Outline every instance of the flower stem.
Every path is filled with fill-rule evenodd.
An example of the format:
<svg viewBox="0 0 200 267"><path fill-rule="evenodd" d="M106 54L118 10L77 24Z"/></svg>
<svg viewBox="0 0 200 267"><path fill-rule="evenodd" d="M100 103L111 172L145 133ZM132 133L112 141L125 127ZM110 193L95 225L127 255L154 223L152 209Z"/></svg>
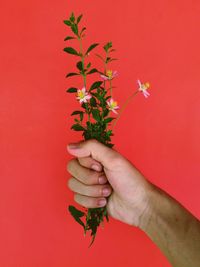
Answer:
<svg viewBox="0 0 200 267"><path fill-rule="evenodd" d="M82 73L84 84L85 89L86 87L86 75L84 71L85 67L85 55L83 54L83 50L82 41L81 37L78 37L79 42L80 46L80 50L82 63L83 70ZM90 117L88 105L86 105L86 110L88 115L88 119L90 123Z"/></svg>
<svg viewBox="0 0 200 267"><path fill-rule="evenodd" d="M108 81L110 82L110 89L109 87L110 90L110 94L112 99L112 80Z"/></svg>
<svg viewBox="0 0 200 267"><path fill-rule="evenodd" d="M134 92L125 102L120 111L118 116L114 122L112 126L112 131L116 125L116 124L120 117L122 113L128 104L131 100L139 91L138 90Z"/></svg>

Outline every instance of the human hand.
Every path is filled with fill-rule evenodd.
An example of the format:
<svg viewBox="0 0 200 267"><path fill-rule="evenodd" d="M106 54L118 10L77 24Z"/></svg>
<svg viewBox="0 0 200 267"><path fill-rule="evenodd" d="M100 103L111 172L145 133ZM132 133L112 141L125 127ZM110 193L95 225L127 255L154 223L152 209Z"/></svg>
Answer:
<svg viewBox="0 0 200 267"><path fill-rule="evenodd" d="M76 157L68 162L67 167L68 172L72 175L68 182L69 188L75 193L74 198L77 203L87 208L95 208L107 205L108 214L114 218L128 224L141 227L140 226L149 208L149 197L151 190L151 185L133 165L130 161L114 150L93 139L70 145L67 148L69 153Z"/></svg>

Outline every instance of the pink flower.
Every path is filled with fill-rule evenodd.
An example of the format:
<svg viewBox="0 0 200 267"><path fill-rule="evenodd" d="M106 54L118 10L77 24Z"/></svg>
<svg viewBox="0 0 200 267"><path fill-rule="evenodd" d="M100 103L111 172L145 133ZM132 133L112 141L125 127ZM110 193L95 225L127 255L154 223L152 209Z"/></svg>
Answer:
<svg viewBox="0 0 200 267"><path fill-rule="evenodd" d="M117 71L107 70L106 73L106 75L100 75L102 79L103 78L105 80L111 80L117 76L118 74L118 72Z"/></svg>
<svg viewBox="0 0 200 267"><path fill-rule="evenodd" d="M139 86L138 90L142 92L145 98L147 98L150 94L147 90L150 86L151 85L147 82L145 83L141 83L140 80L137 80Z"/></svg>
<svg viewBox="0 0 200 267"><path fill-rule="evenodd" d="M86 88L84 86L81 90L79 89L78 88L76 100L77 98L81 104L83 102L86 103L92 96L87 93L89 92L86 92Z"/></svg>
<svg viewBox="0 0 200 267"><path fill-rule="evenodd" d="M113 100L113 98L111 98L110 101L107 101L108 107L109 105L109 110L113 111L116 115L117 114L119 113L115 110L119 109L119 106L118 106L116 101Z"/></svg>

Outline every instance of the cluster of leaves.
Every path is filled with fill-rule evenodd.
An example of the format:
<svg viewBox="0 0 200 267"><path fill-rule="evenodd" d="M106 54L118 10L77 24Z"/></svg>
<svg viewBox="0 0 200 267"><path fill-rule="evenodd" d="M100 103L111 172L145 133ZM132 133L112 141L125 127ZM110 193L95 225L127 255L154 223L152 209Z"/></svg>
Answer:
<svg viewBox="0 0 200 267"><path fill-rule="evenodd" d="M115 118L109 116L110 111L107 102L111 97L105 87L105 82L97 80L90 86L90 88L86 91L92 96L88 102L81 104L82 110L77 110L72 112L71 116L75 116L74 123L71 128L75 131L81 131L82 135L85 140L91 139L95 139L109 147L113 147L115 145L111 143L111 136L113 136L112 130L108 129L109 125ZM96 54L103 62L105 67L104 72L101 72L96 69L91 67L91 62L85 64L85 59L88 58L90 52L100 44L96 43L89 46L85 53L83 51L82 44L82 40L85 35L85 26L79 31L79 24L82 18L82 14L76 18L73 12L69 19L63 22L69 27L70 27L75 36L68 36L63 40L67 41L73 39L78 39L80 46L80 51L78 51L72 47L65 47L63 51L80 58L76 65L78 72L71 72L66 75L67 78L72 76L79 75L83 77L85 88L86 86L86 76L95 73L102 74L106 74L106 67L108 63L116 59L110 57L108 53L115 51L112 47L112 43L109 42L103 46L106 55L104 59L100 54ZM97 232L97 228L104 219L105 216L108 221L108 217L106 207L102 208L88 209L87 214L79 210L72 206L69 206L69 211L78 223L83 226L85 232L91 230L92 242L93 242ZM66 90L67 92L76 94L78 92L78 88L72 87ZM85 223L83 219L85 216Z"/></svg>
<svg viewBox="0 0 200 267"><path fill-rule="evenodd" d="M110 144L111 138L109 137L113 135L112 130L107 130L108 124L114 120L114 117L109 117L109 110L106 101L112 96L107 96L107 91L101 86L103 82L101 81L97 81L92 84L89 90L90 95L92 96L88 103L83 103L81 106L84 111L80 110L75 111L70 115L79 115L79 119L76 118L75 121L76 123L72 125L71 129L78 131L83 131L83 136L85 140L95 139L109 147L113 147L112 142ZM87 115L92 116L94 122L87 121L85 126L83 126L84 116ZM77 92L78 88L71 88L66 91L69 92Z"/></svg>

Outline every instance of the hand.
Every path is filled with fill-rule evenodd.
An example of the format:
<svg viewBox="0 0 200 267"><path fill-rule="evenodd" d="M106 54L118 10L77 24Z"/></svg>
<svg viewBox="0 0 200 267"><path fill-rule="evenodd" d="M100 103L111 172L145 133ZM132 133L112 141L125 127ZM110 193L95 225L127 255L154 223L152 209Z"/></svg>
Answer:
<svg viewBox="0 0 200 267"><path fill-rule="evenodd" d="M68 185L71 190L75 192L74 198L77 203L87 208L95 208L107 205L108 214L114 218L131 225L140 226L142 220L145 216L149 207L149 193L151 190L151 185L136 168L132 165L130 161L114 150L93 139L75 144L67 145L68 152L77 158L73 159L68 162L67 169L72 176L68 181Z"/></svg>

